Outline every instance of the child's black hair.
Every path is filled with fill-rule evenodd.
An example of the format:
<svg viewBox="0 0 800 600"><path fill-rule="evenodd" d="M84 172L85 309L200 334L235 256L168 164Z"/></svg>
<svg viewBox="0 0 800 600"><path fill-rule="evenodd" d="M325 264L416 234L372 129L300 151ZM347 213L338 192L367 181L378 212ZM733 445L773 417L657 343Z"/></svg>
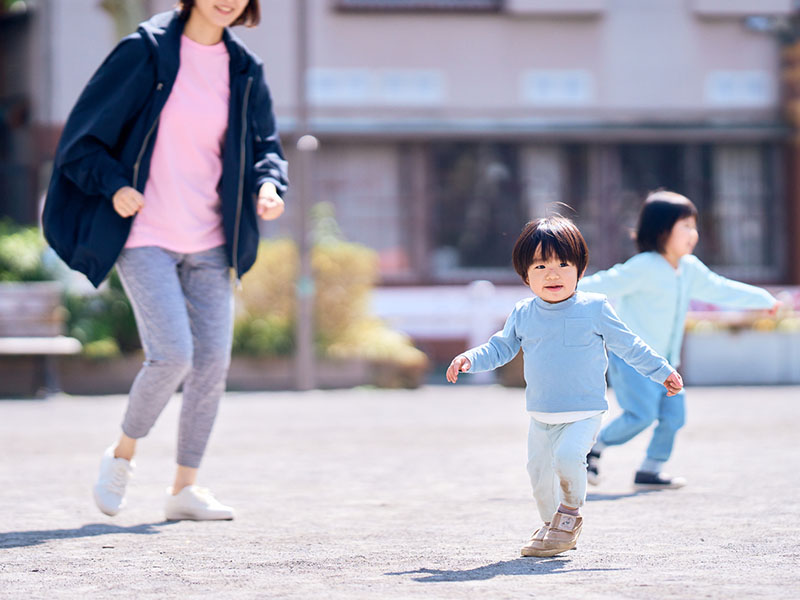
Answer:
<svg viewBox="0 0 800 600"><path fill-rule="evenodd" d="M577 227L570 219L558 216L537 219L528 223L516 241L512 255L515 269L526 284L528 283L528 270L533 263L538 249L541 257L546 260L555 257L562 261L571 263L576 266L579 279L583 274L588 263L588 247L582 235Z"/></svg>
<svg viewBox="0 0 800 600"><path fill-rule="evenodd" d="M635 235L635 241L639 252L654 251L663 254L665 250L665 244L675 224L679 220L690 217L697 218L698 213L694 204L686 197L677 193L664 190L658 190L649 194L642 206Z"/></svg>

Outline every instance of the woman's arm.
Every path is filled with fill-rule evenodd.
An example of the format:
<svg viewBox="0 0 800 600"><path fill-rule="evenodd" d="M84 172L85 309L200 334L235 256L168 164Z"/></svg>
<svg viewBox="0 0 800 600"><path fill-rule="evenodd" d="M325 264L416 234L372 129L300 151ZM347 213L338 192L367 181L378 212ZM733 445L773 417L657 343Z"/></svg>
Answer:
<svg viewBox="0 0 800 600"><path fill-rule="evenodd" d="M101 195L111 199L118 189L132 185L132 171L112 155L112 149L117 146L126 124L141 110L155 86L155 74L149 51L137 33L122 40L101 65L84 89L66 122L55 158L55 164L85 195Z"/></svg>
<svg viewBox="0 0 800 600"><path fill-rule="evenodd" d="M263 72L263 66L259 66L259 73L254 84L255 88L253 99L254 153L254 160L255 186L252 191L254 195L260 195L264 183L272 183L280 196L284 195L288 187L287 165L279 138L272 106L271 96Z"/></svg>

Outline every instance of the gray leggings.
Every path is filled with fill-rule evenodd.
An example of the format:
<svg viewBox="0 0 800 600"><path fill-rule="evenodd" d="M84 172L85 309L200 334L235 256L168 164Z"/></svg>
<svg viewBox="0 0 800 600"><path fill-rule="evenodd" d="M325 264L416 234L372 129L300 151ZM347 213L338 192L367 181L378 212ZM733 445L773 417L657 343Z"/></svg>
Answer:
<svg viewBox="0 0 800 600"><path fill-rule="evenodd" d="M134 439L146 436L174 392L183 382L183 395L178 438L177 464L197 469L203 456L224 390L231 352L233 321L233 297L228 265L223 246L196 253L181 254L153 246L123 249L116 266L124 288L132 304L146 359L131 387L128 404L122 427L124 434Z"/></svg>

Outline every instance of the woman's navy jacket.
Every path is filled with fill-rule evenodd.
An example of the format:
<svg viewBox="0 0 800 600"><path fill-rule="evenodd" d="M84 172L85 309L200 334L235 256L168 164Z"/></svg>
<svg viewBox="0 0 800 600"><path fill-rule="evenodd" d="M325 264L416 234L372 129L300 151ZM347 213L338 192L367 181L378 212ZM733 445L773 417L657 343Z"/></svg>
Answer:
<svg viewBox="0 0 800 600"><path fill-rule="evenodd" d="M120 42L89 81L68 118L59 143L43 213L43 229L47 241L70 267L84 273L95 286L99 286L113 266L129 235L132 219L119 216L113 208L111 197L120 187L131 186L143 193L146 184L160 114L175 81L179 66L180 39L185 23L175 11L157 15ZM263 182L272 181L282 195L287 189L287 166L277 133L270 94L263 73L263 64L227 28L222 36L230 56L230 99L228 125L222 152L223 169L218 187L228 260L238 278L252 266L257 254L259 235L254 198Z"/></svg>

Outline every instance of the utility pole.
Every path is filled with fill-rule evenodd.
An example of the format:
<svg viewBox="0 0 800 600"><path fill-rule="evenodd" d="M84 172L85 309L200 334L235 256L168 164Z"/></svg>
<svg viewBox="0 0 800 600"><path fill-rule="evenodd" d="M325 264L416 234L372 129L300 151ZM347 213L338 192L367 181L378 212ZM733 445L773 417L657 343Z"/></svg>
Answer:
<svg viewBox="0 0 800 600"><path fill-rule="evenodd" d="M295 389L300 390L309 390L315 388L315 360L313 314L314 284L311 266L311 244L309 228L309 217L311 186L312 152L317 149L317 139L308 134L308 107L306 82L308 67L308 0L294 0L296 11L296 123L297 146L296 165L294 180L294 199L297 209L297 237L300 263L300 270L296 286L296 298L297 304L295 338Z"/></svg>

